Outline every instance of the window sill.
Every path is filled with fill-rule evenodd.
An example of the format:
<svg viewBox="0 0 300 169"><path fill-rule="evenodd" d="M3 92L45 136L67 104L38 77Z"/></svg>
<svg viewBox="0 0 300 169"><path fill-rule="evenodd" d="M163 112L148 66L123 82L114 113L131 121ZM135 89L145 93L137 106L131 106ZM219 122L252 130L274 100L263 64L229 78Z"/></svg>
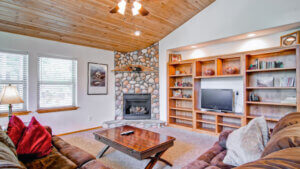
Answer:
<svg viewBox="0 0 300 169"><path fill-rule="evenodd" d="M80 107L63 107L61 108L55 108L43 109L39 109L35 111L38 113L47 113L54 112L67 111L76 110Z"/></svg>
<svg viewBox="0 0 300 169"><path fill-rule="evenodd" d="M18 116L23 115L27 115L31 113L31 111L15 111L17 112L13 112L12 114ZM8 117L8 113L4 112L6 113L0 113L0 117Z"/></svg>

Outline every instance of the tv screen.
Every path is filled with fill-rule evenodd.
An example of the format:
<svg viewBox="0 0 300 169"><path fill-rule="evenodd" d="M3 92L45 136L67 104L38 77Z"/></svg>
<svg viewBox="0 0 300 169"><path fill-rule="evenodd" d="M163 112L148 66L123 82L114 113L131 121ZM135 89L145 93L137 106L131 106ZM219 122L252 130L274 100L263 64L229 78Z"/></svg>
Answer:
<svg viewBox="0 0 300 169"><path fill-rule="evenodd" d="M227 111L233 111L233 90L229 89L201 89L201 108L206 109L216 110Z"/></svg>

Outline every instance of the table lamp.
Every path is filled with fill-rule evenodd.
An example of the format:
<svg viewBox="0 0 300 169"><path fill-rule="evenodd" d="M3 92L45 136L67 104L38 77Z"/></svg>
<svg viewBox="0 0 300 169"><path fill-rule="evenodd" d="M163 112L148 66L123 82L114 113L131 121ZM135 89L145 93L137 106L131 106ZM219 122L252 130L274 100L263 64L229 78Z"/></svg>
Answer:
<svg viewBox="0 0 300 169"><path fill-rule="evenodd" d="M9 110L8 115L9 121L12 115L12 104L24 103L24 102L21 97L20 97L17 89L16 86L11 86L11 84L8 84L10 85L4 87L0 95L0 104L9 104Z"/></svg>

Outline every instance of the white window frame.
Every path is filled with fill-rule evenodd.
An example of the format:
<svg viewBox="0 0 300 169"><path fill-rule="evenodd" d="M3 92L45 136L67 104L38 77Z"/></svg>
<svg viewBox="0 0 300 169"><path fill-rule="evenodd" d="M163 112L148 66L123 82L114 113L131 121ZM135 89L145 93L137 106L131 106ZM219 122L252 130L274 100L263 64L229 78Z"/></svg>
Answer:
<svg viewBox="0 0 300 169"><path fill-rule="evenodd" d="M23 104L22 102L22 109L17 109L13 107L13 111L28 111L28 90L29 68L29 56L28 52L17 51L13 51L3 50L1 48L0 53L13 54L18 55L22 55L24 56L23 69L24 73L23 74L24 77L23 78L24 80L13 81L9 80L1 80L0 83L2 85L8 85L10 84L14 86L15 85L23 84L23 96L21 96L24 102ZM6 113L8 112L8 108L7 110L0 110L0 113Z"/></svg>
<svg viewBox="0 0 300 169"><path fill-rule="evenodd" d="M37 89L37 109L40 110L54 109L59 108L63 108L76 107L77 105L77 85L78 67L78 63L77 59L73 58L61 57L50 56L43 54L39 54L38 59L37 66L38 64L38 70ZM74 75L71 83L69 82L41 82L41 77L40 62L40 58L48 58L57 59L74 61L72 67L73 68L72 72L76 74ZM61 106L55 107L40 107L40 84L72 84L73 86L72 91L72 105Z"/></svg>

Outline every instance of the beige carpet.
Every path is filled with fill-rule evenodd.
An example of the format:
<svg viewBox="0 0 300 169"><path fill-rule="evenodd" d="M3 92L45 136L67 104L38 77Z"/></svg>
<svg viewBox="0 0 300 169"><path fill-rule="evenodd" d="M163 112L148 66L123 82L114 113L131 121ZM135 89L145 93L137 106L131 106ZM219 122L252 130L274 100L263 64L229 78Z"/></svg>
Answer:
<svg viewBox="0 0 300 169"><path fill-rule="evenodd" d="M162 157L172 163L174 169L178 169L184 166L190 162L194 160L212 146L217 139L217 137L212 136L188 131L181 129L174 128L168 127L163 128L156 128L148 129L159 133L175 137L176 138L175 145L168 150ZM127 155L123 153L110 148L100 160L104 164L109 167L115 169L143 169L147 164L149 160L145 160L141 161ZM90 131L84 132L63 136L61 137L71 144L79 147L96 156L103 147L105 145L95 140L93 134L91 134L95 131ZM172 167L166 166L163 162L158 162L154 168L157 169L169 169Z"/></svg>

